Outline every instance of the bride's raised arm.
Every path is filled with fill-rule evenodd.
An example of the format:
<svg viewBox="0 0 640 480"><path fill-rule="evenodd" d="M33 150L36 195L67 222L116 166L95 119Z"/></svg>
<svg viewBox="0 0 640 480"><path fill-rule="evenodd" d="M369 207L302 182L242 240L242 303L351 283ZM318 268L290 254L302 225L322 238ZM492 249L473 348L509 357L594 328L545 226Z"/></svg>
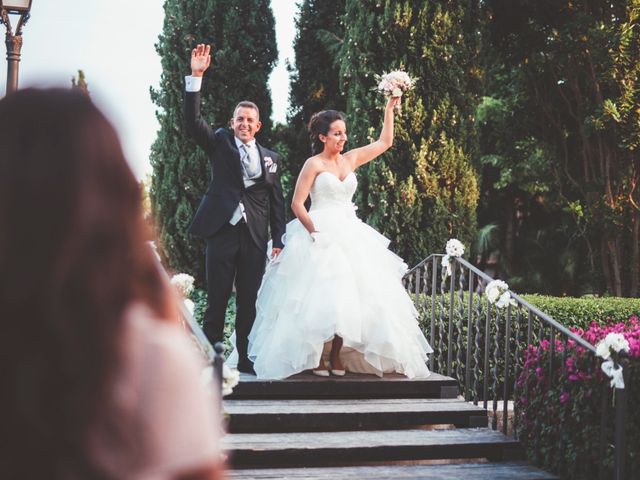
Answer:
<svg viewBox="0 0 640 480"><path fill-rule="evenodd" d="M390 97L385 108L383 126L379 138L375 141L368 145L354 149L346 153L344 156L351 164L353 170L360 166L367 163L383 153L391 147L393 143L394 131L394 113L395 107L400 101L400 97Z"/></svg>

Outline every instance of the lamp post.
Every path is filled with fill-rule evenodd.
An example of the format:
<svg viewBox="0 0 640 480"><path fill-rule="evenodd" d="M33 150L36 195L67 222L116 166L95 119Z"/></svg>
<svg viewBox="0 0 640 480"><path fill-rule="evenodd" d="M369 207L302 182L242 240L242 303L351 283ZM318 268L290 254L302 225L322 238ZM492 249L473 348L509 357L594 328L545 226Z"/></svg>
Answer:
<svg viewBox="0 0 640 480"><path fill-rule="evenodd" d="M4 24L6 28L6 33L5 40L7 51L7 76L6 93L8 94L18 89L18 70L21 53L22 41L22 29L24 25L29 19L32 0L0 0L0 23ZM20 15L14 35L11 24L9 14L13 14Z"/></svg>

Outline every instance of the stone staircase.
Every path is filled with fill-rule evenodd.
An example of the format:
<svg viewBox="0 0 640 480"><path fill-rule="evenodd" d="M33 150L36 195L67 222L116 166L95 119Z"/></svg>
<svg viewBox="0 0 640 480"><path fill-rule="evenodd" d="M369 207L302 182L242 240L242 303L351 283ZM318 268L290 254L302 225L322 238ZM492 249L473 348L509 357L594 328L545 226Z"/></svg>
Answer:
<svg viewBox="0 0 640 480"><path fill-rule="evenodd" d="M456 380L433 373L428 379L409 380L399 375L387 375L383 378L367 375L348 374L344 377L319 377L304 373L282 381L262 381L253 376L242 374L241 381L231 396L225 398L224 407L229 416L228 433L224 441L229 453L229 479L433 479L460 478L473 475L473 479L550 479L555 477L527 464L518 441L488 428L487 411L457 398Z"/></svg>

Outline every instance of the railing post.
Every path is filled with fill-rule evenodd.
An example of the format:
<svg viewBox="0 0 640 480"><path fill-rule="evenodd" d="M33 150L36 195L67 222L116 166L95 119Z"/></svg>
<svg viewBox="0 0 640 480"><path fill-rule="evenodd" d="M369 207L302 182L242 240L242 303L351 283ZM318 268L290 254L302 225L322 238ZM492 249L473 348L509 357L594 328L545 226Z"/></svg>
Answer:
<svg viewBox="0 0 640 480"><path fill-rule="evenodd" d="M435 331L435 316L436 306L437 284L437 257L434 256L432 263L432 286L431 307L430 330L431 328L430 337L430 345L435 348L436 344ZM430 368L433 372L435 363L435 354L430 355Z"/></svg>
<svg viewBox="0 0 640 480"><path fill-rule="evenodd" d="M447 341L448 339L447 350L447 376L452 376L453 351L453 321L455 313L454 309L455 303L456 268L452 267L451 269L449 299L449 315ZM456 380L460 380L457 377Z"/></svg>
<svg viewBox="0 0 640 480"><path fill-rule="evenodd" d="M223 355L224 347L221 342L217 342L214 346L215 356L214 355L213 366L214 381L218 388L218 392L222 393L223 375L223 369L224 359Z"/></svg>
<svg viewBox="0 0 640 480"><path fill-rule="evenodd" d="M615 423L614 452L614 476L615 480L625 480L626 443L626 422L627 400L627 390L624 388L615 388ZM623 369L622 373L625 385L629 385L628 372L628 360L622 351L621 356L620 365Z"/></svg>
<svg viewBox="0 0 640 480"><path fill-rule="evenodd" d="M615 391L616 401L615 399L616 409L615 436L615 480L625 480L625 454L626 446L625 437L627 398L626 388L616 388Z"/></svg>

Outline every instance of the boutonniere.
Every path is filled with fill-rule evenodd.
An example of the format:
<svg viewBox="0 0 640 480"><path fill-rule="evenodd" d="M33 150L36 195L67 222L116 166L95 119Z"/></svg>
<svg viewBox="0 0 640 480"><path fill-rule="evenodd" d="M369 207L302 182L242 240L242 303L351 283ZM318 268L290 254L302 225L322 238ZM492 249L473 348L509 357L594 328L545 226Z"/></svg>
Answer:
<svg viewBox="0 0 640 480"><path fill-rule="evenodd" d="M275 173L277 170L277 164L273 162L272 158L268 156L264 156L264 164L267 169L269 173Z"/></svg>

